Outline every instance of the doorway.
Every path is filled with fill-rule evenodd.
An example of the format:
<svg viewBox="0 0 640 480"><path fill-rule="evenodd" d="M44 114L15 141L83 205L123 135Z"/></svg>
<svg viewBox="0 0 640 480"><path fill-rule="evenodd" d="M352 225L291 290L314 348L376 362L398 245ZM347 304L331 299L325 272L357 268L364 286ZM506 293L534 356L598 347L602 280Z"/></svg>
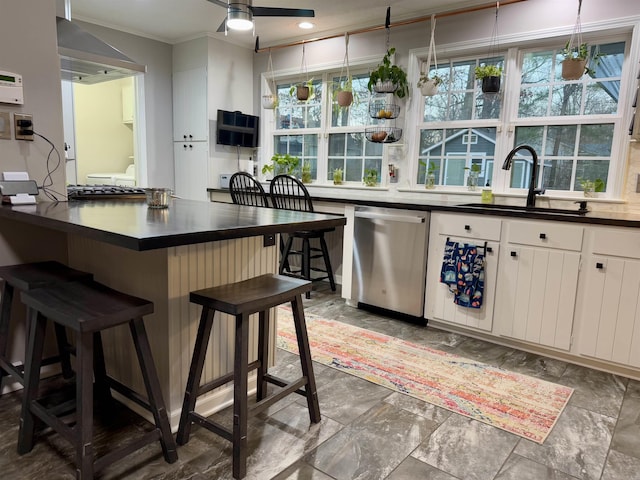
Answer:
<svg viewBox="0 0 640 480"><path fill-rule="evenodd" d="M62 80L63 112L67 184L101 184L135 186L140 185L138 149L140 131L137 127L136 104L137 78L133 76L94 84L74 83Z"/></svg>

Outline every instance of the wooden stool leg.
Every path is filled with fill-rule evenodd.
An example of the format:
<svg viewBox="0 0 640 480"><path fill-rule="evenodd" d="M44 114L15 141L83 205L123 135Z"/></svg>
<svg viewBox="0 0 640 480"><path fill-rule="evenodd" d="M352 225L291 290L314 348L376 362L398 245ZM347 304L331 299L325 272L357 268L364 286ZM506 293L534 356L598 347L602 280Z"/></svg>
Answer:
<svg viewBox="0 0 640 480"><path fill-rule="evenodd" d="M177 459L177 448L171 432L166 409L163 399L161 389L152 355L150 346L142 318L138 317L129 322L130 328L148 397L149 402L155 421L156 428L160 430L161 435L160 440L165 459L169 463L174 463Z"/></svg>
<svg viewBox="0 0 640 480"><path fill-rule="evenodd" d="M181 414L177 436L177 441L178 445L185 445L189 440L191 428L191 423L190 415L195 409L195 404L197 399L202 373L215 312L215 310L203 307L200 320L186 388Z"/></svg>
<svg viewBox="0 0 640 480"><path fill-rule="evenodd" d="M291 271L288 259L289 254L292 248L293 242L293 236L289 235L282 251L282 256L280 260L279 270L279 274L283 274Z"/></svg>
<svg viewBox="0 0 640 480"><path fill-rule="evenodd" d="M4 359L8 362L7 354L9 338L10 320L14 288L5 281L4 284L2 293L0 315L0 358ZM2 386L2 378L9 373L0 366L0 391Z"/></svg>
<svg viewBox="0 0 640 480"><path fill-rule="evenodd" d="M107 378L107 374L104 355L104 351L101 333L98 331L93 333L93 358L94 366L93 366L95 378L96 391L101 398L106 399L112 399L111 390Z"/></svg>
<svg viewBox="0 0 640 480"><path fill-rule="evenodd" d="M240 480L246 476L247 442L248 404L247 394L248 388L247 382L248 376L248 346L249 314L238 314L236 318L235 347L234 358L234 409L232 438L233 448L233 464L232 469L233 477Z"/></svg>
<svg viewBox="0 0 640 480"><path fill-rule="evenodd" d="M54 327L62 373L65 379L71 379L74 374L71 364L70 355L70 345L67 338L66 330L64 326L54 322Z"/></svg>
<svg viewBox="0 0 640 480"><path fill-rule="evenodd" d="M308 338L301 295L297 295L295 299L291 302L299 353L303 375L307 378L307 382L305 390L311 423L318 423L321 419L314 374L313 369Z"/></svg>
<svg viewBox="0 0 640 480"><path fill-rule="evenodd" d="M269 310L259 312L258 354L258 359L259 365L257 371L257 400L259 401L265 398L267 394L267 382L265 378L268 370L269 340L270 314Z"/></svg>
<svg viewBox="0 0 640 480"><path fill-rule="evenodd" d="M333 273L329 255L328 250L325 239L323 234L320 238L320 244L327 274L329 279L330 285L332 291L336 291L336 287L334 279L334 275Z"/></svg>
<svg viewBox="0 0 640 480"><path fill-rule="evenodd" d="M93 351L94 335L90 332L77 334L76 352L78 363L78 370L76 374L76 418L77 423L75 427L77 437L73 440L76 450L76 479L92 479L94 474L94 465L95 453L93 447L93 365L94 355Z"/></svg>
<svg viewBox="0 0 640 480"><path fill-rule="evenodd" d="M31 451L34 445L35 421L34 416L31 411L31 404L37 397L40 372L46 327L47 319L38 312L34 310L30 310L27 324L32 324L28 329L29 335L25 357L24 382L24 387L18 442L18 453L22 455Z"/></svg>
<svg viewBox="0 0 640 480"><path fill-rule="evenodd" d="M302 271L302 276L307 280L311 281L311 258L310 241L307 237L303 238L302 251L302 265L301 263ZM310 297L310 290L305 293L306 298L309 299Z"/></svg>

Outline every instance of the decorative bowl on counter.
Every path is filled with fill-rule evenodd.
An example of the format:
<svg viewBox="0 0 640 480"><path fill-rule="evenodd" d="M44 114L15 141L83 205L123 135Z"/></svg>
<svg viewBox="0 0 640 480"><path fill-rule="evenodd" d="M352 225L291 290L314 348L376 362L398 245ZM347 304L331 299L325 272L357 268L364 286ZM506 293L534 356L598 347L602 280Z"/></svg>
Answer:
<svg viewBox="0 0 640 480"><path fill-rule="evenodd" d="M172 190L168 188L145 188L146 202L149 208L167 208L169 205L169 199L172 194Z"/></svg>

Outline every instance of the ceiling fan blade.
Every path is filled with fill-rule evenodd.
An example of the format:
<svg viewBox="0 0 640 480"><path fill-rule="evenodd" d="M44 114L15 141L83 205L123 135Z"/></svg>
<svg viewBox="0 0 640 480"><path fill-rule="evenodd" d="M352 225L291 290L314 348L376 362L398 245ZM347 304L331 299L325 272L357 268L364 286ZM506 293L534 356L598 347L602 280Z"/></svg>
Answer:
<svg viewBox="0 0 640 480"><path fill-rule="evenodd" d="M226 8L228 7L228 3L226 1L216 0L207 0L210 2L220 6Z"/></svg>
<svg viewBox="0 0 640 480"><path fill-rule="evenodd" d="M293 17L315 17L315 12L311 9L280 8L278 7L257 7L248 5L248 7L251 11L254 16L270 16Z"/></svg>
<svg viewBox="0 0 640 480"><path fill-rule="evenodd" d="M216 32L221 33L227 32L226 31L226 15L225 18L220 25L216 31Z"/></svg>

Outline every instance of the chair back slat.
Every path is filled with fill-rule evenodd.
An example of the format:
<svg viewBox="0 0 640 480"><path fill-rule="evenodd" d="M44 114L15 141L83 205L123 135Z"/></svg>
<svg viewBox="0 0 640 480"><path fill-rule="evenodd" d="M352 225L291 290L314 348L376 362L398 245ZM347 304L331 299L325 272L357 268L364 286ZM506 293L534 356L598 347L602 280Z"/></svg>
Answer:
<svg viewBox="0 0 640 480"><path fill-rule="evenodd" d="M230 180L229 185L232 201L235 204L256 206L263 207L268 207L268 196L261 184L246 172L238 172L233 174Z"/></svg>
<svg viewBox="0 0 640 480"><path fill-rule="evenodd" d="M271 180L270 189L270 195L272 204L274 208L301 211L314 212L310 195L303 183L294 177L287 175L278 175Z"/></svg>

